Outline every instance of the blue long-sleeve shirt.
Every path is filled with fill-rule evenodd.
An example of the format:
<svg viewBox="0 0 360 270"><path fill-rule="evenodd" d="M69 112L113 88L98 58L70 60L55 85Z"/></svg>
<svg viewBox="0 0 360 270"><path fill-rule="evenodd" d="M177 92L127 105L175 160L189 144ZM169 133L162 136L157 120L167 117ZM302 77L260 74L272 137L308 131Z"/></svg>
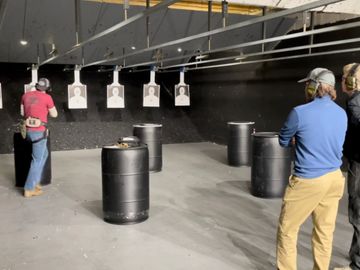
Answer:
<svg viewBox="0 0 360 270"><path fill-rule="evenodd" d="M294 175L303 178L314 178L319 177L329 172L334 171L340 167L342 163L342 152L347 126L347 117L345 111L327 96L320 98L315 98L312 102L295 107L290 113L285 123L280 132L279 139L280 146L291 147L292 143L292 136L296 139L295 148Z"/></svg>

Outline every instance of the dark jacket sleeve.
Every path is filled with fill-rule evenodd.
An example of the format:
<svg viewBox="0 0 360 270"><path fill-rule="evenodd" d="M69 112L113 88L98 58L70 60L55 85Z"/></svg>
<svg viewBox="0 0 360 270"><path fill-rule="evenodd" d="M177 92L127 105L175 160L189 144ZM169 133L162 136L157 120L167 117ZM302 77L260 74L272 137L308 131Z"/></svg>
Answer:
<svg viewBox="0 0 360 270"><path fill-rule="evenodd" d="M348 109L350 112L350 119L349 119L351 123L357 126L360 126L360 95L356 95L353 99L349 100L348 105Z"/></svg>
<svg viewBox="0 0 360 270"><path fill-rule="evenodd" d="M296 134L298 126L298 122L299 122L298 116L295 110L293 109L288 116L287 120L286 121L280 131L279 138L279 144L284 147L291 147L292 145L292 139L295 134Z"/></svg>

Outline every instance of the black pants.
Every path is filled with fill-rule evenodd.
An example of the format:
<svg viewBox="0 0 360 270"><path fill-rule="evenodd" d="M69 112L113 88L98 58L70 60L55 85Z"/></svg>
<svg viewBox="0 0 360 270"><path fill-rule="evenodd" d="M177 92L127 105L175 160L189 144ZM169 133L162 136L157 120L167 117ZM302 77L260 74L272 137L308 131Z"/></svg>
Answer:
<svg viewBox="0 0 360 270"><path fill-rule="evenodd" d="M355 270L360 270L360 163L349 159L348 178L348 186L349 202L348 209L349 221L353 226L354 232L350 249L349 254L351 262L350 267Z"/></svg>

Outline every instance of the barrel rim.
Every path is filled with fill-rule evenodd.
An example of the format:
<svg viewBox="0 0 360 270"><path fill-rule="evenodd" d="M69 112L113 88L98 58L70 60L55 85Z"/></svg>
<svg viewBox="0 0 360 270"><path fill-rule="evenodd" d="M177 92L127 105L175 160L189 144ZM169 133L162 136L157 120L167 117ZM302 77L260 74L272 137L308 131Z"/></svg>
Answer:
<svg viewBox="0 0 360 270"><path fill-rule="evenodd" d="M145 128L148 127L162 127L162 124L152 123L141 123L137 124L134 124L133 127Z"/></svg>
<svg viewBox="0 0 360 270"><path fill-rule="evenodd" d="M257 137L273 138L275 138L279 137L279 132L256 132L252 134L252 136Z"/></svg>
<svg viewBox="0 0 360 270"><path fill-rule="evenodd" d="M239 121L231 121L226 123L229 125L250 125L255 124L255 122L247 121L248 122L244 121L245 122Z"/></svg>
<svg viewBox="0 0 360 270"><path fill-rule="evenodd" d="M121 148L116 145L105 145L101 148L103 149L110 150L116 150L120 151L125 150L131 150L146 149L148 148L146 144L141 143L141 144L137 146L133 146L126 148Z"/></svg>

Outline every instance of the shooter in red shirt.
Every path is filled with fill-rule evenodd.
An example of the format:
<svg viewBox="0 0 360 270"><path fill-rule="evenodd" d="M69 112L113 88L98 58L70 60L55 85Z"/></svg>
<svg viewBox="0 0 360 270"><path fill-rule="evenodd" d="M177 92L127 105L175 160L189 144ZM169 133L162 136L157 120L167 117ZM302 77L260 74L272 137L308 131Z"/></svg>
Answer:
<svg viewBox="0 0 360 270"><path fill-rule="evenodd" d="M40 78L38 82L35 86L36 90L27 92L22 96L21 103L21 115L24 116L26 123L26 139L32 143L32 159L30 169L24 187L24 196L27 197L37 196L42 194L40 183L42 172L48 155L47 144L47 130L46 125L48 121L47 118L48 114L52 117L57 117L58 114L52 98L48 93L51 91L51 86L49 80L45 78Z"/></svg>

